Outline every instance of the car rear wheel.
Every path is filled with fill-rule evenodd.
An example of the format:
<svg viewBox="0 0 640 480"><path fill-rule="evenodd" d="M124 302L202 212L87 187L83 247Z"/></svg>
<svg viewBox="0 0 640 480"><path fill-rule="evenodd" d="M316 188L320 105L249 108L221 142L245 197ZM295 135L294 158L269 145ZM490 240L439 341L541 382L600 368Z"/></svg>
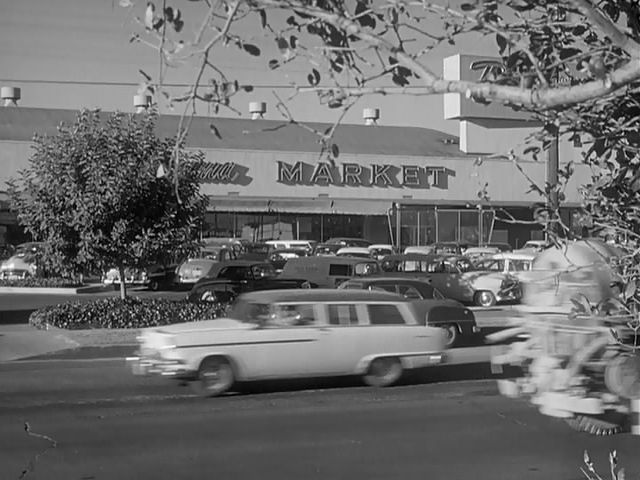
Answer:
<svg viewBox="0 0 640 480"><path fill-rule="evenodd" d="M490 307L496 305L496 298L492 291L479 291L475 293L474 298L474 304L477 306L486 307Z"/></svg>
<svg viewBox="0 0 640 480"><path fill-rule="evenodd" d="M194 383L195 391L200 395L206 397L212 397L220 395L229 390L235 382L235 377L233 369L231 365L227 359L223 357L208 357L203 360L198 370L197 379Z"/></svg>
<svg viewBox="0 0 640 480"><path fill-rule="evenodd" d="M458 325L454 324L449 324L441 326L445 331L445 347L450 348L458 344L460 340L460 331Z"/></svg>
<svg viewBox="0 0 640 480"><path fill-rule="evenodd" d="M400 359L393 357L383 357L374 359L370 364L366 373L363 378L365 383L370 386L377 387L386 387L394 384L402 377L403 369Z"/></svg>

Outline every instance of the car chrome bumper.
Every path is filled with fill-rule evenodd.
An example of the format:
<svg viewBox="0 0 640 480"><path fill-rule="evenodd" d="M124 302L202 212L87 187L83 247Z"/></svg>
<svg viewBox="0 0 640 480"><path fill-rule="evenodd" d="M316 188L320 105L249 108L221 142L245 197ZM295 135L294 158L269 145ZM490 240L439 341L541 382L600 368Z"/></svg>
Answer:
<svg viewBox="0 0 640 480"><path fill-rule="evenodd" d="M130 367L134 375L145 376L156 375L172 377L178 377L189 376L193 373L185 367L187 366L182 362L178 360L167 360L151 359L138 356L126 357L126 362Z"/></svg>

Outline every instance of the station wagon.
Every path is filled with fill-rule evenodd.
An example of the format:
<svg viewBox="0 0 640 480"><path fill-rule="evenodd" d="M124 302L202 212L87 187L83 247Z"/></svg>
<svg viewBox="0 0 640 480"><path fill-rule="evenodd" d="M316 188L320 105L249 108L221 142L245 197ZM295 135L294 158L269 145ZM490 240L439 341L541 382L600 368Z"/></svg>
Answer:
<svg viewBox="0 0 640 480"><path fill-rule="evenodd" d="M445 335L443 329L427 326L425 317L414 310L411 301L393 293L357 290L317 289L313 290L286 290L254 292L241 295L225 318L144 329L139 338L138 356L129 358L135 374L156 374L190 381L201 395L214 396L226 392L238 382L255 380L350 375L360 375L368 385L386 387L397 382L405 370L440 364L445 346Z"/></svg>
<svg viewBox="0 0 640 480"><path fill-rule="evenodd" d="M290 259L284 266L280 278L301 278L307 280L312 286L320 288L333 288L338 286L343 282L352 278L373 275L380 272L380 268L378 262L373 259L350 257L326 256L311 256Z"/></svg>

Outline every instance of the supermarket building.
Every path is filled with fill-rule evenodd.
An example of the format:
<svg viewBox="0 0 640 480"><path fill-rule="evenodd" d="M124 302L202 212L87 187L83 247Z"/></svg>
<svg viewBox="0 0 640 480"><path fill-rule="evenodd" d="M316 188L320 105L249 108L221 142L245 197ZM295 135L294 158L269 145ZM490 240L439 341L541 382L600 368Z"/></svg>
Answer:
<svg viewBox="0 0 640 480"><path fill-rule="evenodd" d="M253 241L282 238L295 238L322 241L334 236L363 237L375 242L408 245L427 244L437 241L457 241L474 244L490 241L506 241L516 248L529 239L541 237L540 226L531 223L534 209L544 200L530 189L530 182L508 157L487 158L489 154L505 147L505 142L519 140L538 126L523 118L506 118L502 112L484 118L466 114L463 99L445 97L445 116L460 121L460 135L456 136L425 128L380 126L377 109L364 109L362 125L339 125L332 141L337 147L335 161L330 161L321 147L317 135L295 124L257 118L221 118L195 117L190 128L186 146L205 153L206 167L201 174L201 189L210 199L203 236L244 237ZM23 240L15 216L10 213L5 182L28 164L34 133L54 134L59 123L73 123L77 111L7 106L0 110L0 244ZM572 224L574 211L580 204L579 187L591 179L587 166L577 164L564 193L563 212L565 222ZM524 160L520 164L526 175L540 185L545 185L546 162ZM169 137L175 134L179 120L178 116L163 115L158 121L158 136ZM571 161L574 154L566 145L561 148L561 162ZM330 124L308 124L315 131L324 132ZM254 117L258 117L265 104L252 104ZM218 135L211 133L213 124Z"/></svg>

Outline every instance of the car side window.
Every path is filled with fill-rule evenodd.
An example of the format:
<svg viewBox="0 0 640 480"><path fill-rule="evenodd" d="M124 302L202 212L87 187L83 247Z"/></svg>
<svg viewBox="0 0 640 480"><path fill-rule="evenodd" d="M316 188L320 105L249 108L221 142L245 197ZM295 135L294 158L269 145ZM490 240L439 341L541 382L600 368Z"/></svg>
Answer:
<svg viewBox="0 0 640 480"><path fill-rule="evenodd" d="M339 326L351 326L358 325L358 318L355 305L341 304L331 304L327 306L328 308L328 317L330 325Z"/></svg>
<svg viewBox="0 0 640 480"><path fill-rule="evenodd" d="M372 325L400 325L405 324L405 320L396 305L388 304L373 304L367 306L368 308L370 323Z"/></svg>
<svg viewBox="0 0 640 480"><path fill-rule="evenodd" d="M395 284L383 284L380 283L372 285L369 286L369 290L378 291L385 291L393 293L398 293Z"/></svg>
<svg viewBox="0 0 640 480"><path fill-rule="evenodd" d="M281 327L302 326L313 326L316 322L313 304L284 304L275 306L273 316L268 325Z"/></svg>
<svg viewBox="0 0 640 480"><path fill-rule="evenodd" d="M330 264L329 269L329 275L332 276L351 276L350 267L350 265L346 264Z"/></svg>

